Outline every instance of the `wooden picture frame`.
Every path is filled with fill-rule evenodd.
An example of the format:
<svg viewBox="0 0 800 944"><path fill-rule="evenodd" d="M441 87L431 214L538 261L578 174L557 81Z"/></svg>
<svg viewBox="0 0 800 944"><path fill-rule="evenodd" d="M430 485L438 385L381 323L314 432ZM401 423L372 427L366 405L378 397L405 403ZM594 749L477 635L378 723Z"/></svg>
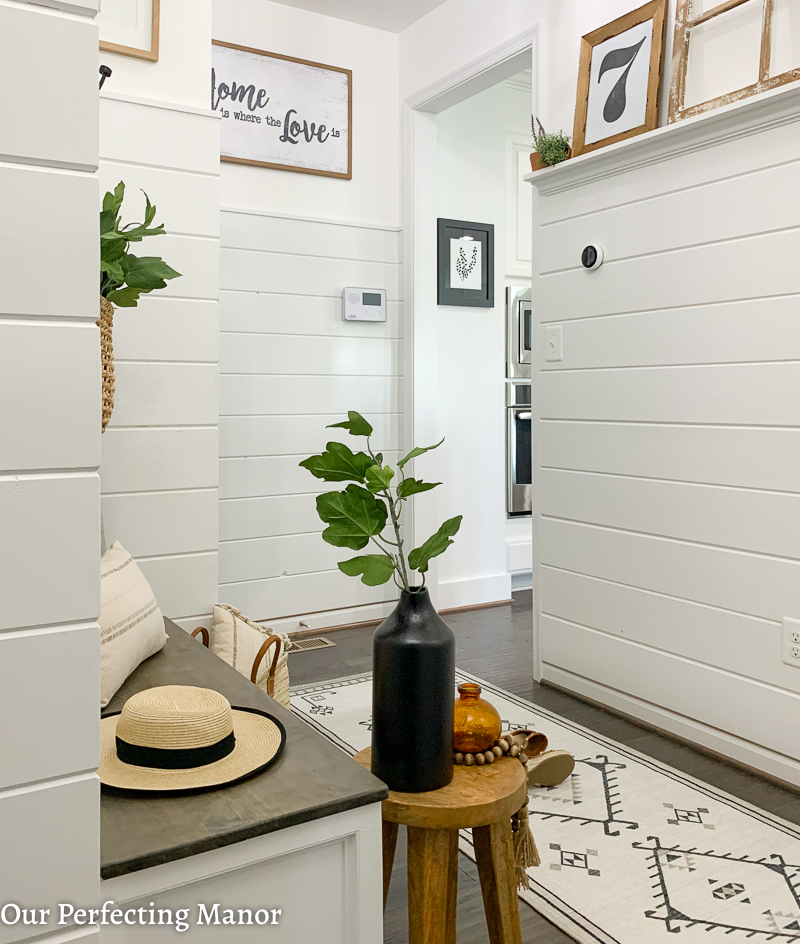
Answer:
<svg viewBox="0 0 800 944"><path fill-rule="evenodd" d="M352 113L353 109L352 98L352 70L340 67L271 52L251 47L216 40L212 40L212 46L219 47L283 62L287 62L320 70L345 75L347 82L347 162L346 171L336 171L313 167L302 166L295 164L241 157L223 153L219 157L222 162L267 168L348 180L352 179ZM214 99L214 92L212 89L212 109L216 110ZM325 124L319 124L318 128L325 128ZM313 121L310 126L315 128Z"/></svg>
<svg viewBox="0 0 800 944"><path fill-rule="evenodd" d="M160 9L160 0L151 0L152 11L150 50L111 42L101 39L98 44L101 51L137 58L152 62L158 61L159 55ZM102 31L102 21L99 24Z"/></svg>
<svg viewBox="0 0 800 944"><path fill-rule="evenodd" d="M492 308L494 304L494 225L439 218L437 222L437 305ZM451 276L453 269L458 266L458 261L453 256L453 242L464 243L464 264L460 269L466 276L464 280L466 287L458 287ZM475 287L469 287L471 282L475 282Z"/></svg>
<svg viewBox="0 0 800 944"><path fill-rule="evenodd" d="M668 0L651 0L645 5L582 37L580 55L576 108L572 148L574 156L600 148L654 129L658 126ZM642 34L641 41L625 46L627 39L622 36L629 32ZM639 57L639 50L649 43L648 59ZM595 49L604 45L598 64L594 62ZM636 62L637 67L632 82L633 88L626 83ZM615 132L612 125L625 118L622 130ZM598 116L599 103L606 94L602 117ZM608 74L604 89L600 90L598 81ZM610 41L618 37L623 45L616 48ZM598 138L607 124L610 133ZM611 92L605 91L612 82ZM644 62L649 65L645 74ZM646 27L652 21L652 30ZM629 108L628 98L633 98ZM610 120L606 116L617 115Z"/></svg>
<svg viewBox="0 0 800 944"><path fill-rule="evenodd" d="M692 29L741 6L748 0L724 0L703 13L693 17L691 0L677 0L669 106L669 119L670 123L702 113L800 79L800 68L795 68L774 76L770 75L772 53L774 0L763 0L758 80L754 83L688 107L684 106L691 34Z"/></svg>

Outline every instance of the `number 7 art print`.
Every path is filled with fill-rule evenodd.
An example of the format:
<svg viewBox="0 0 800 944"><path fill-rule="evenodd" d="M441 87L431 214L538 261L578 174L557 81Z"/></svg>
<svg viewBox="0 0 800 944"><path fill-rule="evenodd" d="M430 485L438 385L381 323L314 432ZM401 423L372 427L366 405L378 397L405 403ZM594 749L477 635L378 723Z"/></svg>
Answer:
<svg viewBox="0 0 800 944"><path fill-rule="evenodd" d="M573 145L573 155L592 150L656 128L658 124L662 70L668 0L652 0L647 4L582 37Z"/></svg>

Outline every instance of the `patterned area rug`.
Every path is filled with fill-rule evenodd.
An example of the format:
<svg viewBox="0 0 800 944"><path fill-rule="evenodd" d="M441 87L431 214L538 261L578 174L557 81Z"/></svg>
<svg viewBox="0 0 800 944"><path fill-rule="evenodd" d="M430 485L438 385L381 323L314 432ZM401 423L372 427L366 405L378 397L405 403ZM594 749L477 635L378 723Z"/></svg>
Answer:
<svg viewBox="0 0 800 944"><path fill-rule="evenodd" d="M680 931L682 944L738 940L800 942L800 829L649 758L458 670L457 681L478 681L503 718L504 731L524 726L545 732L552 747L568 749L578 760L571 779L556 788L532 788L528 809L543 865L530 871L532 890L520 892L520 897L581 944L664 944ZM371 675L364 674L291 689L293 711L352 756L370 743ZM469 831L461 834L461 850L474 859Z"/></svg>

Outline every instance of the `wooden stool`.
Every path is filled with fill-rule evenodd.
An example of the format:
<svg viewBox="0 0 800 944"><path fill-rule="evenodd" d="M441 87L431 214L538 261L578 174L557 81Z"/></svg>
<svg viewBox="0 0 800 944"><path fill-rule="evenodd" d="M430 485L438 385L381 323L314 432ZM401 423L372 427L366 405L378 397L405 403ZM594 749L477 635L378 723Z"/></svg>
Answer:
<svg viewBox="0 0 800 944"><path fill-rule="evenodd" d="M492 764L480 767L454 766L454 779L447 787L431 792L415 794L392 792L382 804L383 830L383 883L385 907L394 859L399 825L406 825L408 834L408 876L409 944L455 944L458 858L458 831L471 827L491 944L521 944L521 939L511 825L511 818L527 800L527 778L522 764L514 758L502 757ZM371 749L367 748L356 755L355 760L365 768L370 769Z"/></svg>

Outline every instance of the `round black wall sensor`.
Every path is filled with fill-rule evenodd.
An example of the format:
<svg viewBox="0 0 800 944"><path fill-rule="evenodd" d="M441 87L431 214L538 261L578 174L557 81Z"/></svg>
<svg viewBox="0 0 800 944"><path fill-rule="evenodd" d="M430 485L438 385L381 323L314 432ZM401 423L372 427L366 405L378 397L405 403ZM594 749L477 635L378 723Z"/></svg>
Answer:
<svg viewBox="0 0 800 944"><path fill-rule="evenodd" d="M581 263L586 269L591 270L599 268L603 261L603 250L599 246L589 245L584 248L581 257Z"/></svg>

